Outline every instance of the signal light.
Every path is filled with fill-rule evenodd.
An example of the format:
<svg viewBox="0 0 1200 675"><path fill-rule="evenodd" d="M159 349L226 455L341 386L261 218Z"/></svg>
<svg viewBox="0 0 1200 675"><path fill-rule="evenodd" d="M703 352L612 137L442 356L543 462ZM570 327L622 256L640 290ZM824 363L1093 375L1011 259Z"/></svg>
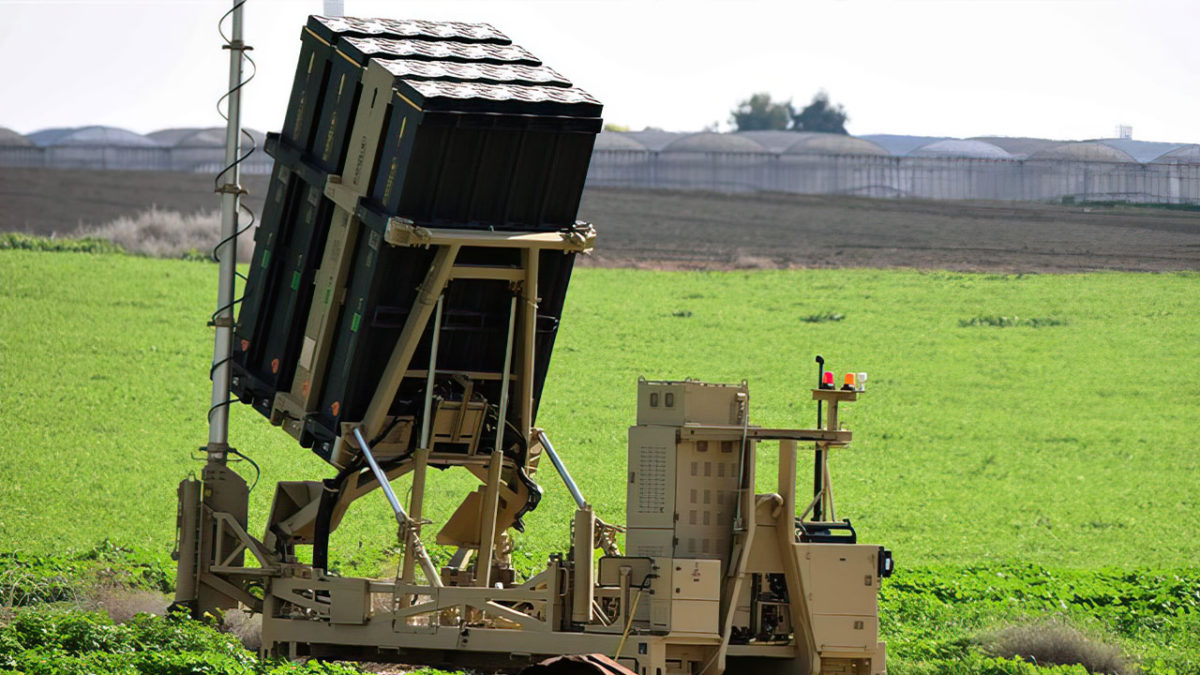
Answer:
<svg viewBox="0 0 1200 675"><path fill-rule="evenodd" d="M856 385L856 377L854 373L846 373L844 377L844 387L854 389Z"/></svg>
<svg viewBox="0 0 1200 675"><path fill-rule="evenodd" d="M834 381L834 375L832 371L827 371L823 373L822 380L822 388L832 388Z"/></svg>

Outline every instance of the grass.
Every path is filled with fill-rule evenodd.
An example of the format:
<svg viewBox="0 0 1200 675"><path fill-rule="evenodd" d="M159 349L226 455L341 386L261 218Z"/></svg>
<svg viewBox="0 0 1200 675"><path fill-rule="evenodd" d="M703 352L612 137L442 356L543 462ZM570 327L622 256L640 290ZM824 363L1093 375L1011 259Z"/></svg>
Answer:
<svg viewBox="0 0 1200 675"><path fill-rule="evenodd" d="M861 540L893 548L901 571L890 586L902 595L883 599L897 672L940 672L921 665L976 659L965 672L1025 672L970 645L970 638L1003 622L1057 610L1052 605L944 600L920 584L905 591L905 578L936 584L1036 562L1027 584L1062 594L1086 584L1113 585L1110 567L1148 578L1180 569L1195 589L1195 542L1200 539L1195 446L1200 392L1200 274L985 275L891 270L808 270L704 273L585 269L576 273L539 417L601 518L623 522L625 434L633 419L637 376L750 382L753 421L764 426L811 426L815 413L807 391L814 381L816 353L838 372L868 371L867 394L842 414L857 440L831 460L840 515L853 518ZM175 515L175 484L201 465L191 456L207 437L205 422L216 266L139 257L0 250L0 473L0 548L32 555L84 554L105 538L169 570ZM1200 672L1196 606L1142 607L1134 623L1121 623L1126 610L1061 599L1073 621L1095 625L1137 655L1149 672ZM262 525L275 481L328 477L329 467L245 406L236 405L231 419L232 444L257 460L264 474L251 499L252 524ZM367 497L334 535L334 561L345 573L387 573L395 526L383 500ZM552 475L541 476L547 495L518 540L517 563L529 570L568 543L570 499ZM441 522L475 482L448 471L432 475L431 516ZM764 446L759 466L764 490L774 483L770 448Z"/></svg>
<svg viewBox="0 0 1200 675"><path fill-rule="evenodd" d="M853 518L863 539L889 544L901 565L989 560L1035 560L1052 566L1189 565L1200 537L1200 500L1195 489L1195 411L1200 405L1200 298L1196 274L1142 275L1005 276L861 270L700 273L579 270L568 304L539 417L603 518L622 521L625 429L633 422L637 376L750 381L754 421L765 426L811 426L815 412L806 392L815 378L813 355L821 353L834 370L869 371L867 394L842 415L857 441L832 459L841 513ZM214 266L142 258L0 251L0 470L11 480L0 496L0 539L34 553L91 547L101 538L166 554L173 542L175 482L200 466L192 456L205 440ZM262 518L276 480L327 477L327 466L251 410L236 404L231 423L233 444L257 459L264 472L251 507ZM367 499L354 508L369 512L341 529L341 560L370 566L394 537L383 499ZM549 474L548 493L519 544L536 560L565 543L570 499ZM989 315L1053 317L1066 323L1050 326L959 326L959 319ZM445 473L432 478L446 486L433 507L449 508L472 483ZM836 312L845 319L811 324L803 317ZM771 452L762 452L764 488L771 480Z"/></svg>

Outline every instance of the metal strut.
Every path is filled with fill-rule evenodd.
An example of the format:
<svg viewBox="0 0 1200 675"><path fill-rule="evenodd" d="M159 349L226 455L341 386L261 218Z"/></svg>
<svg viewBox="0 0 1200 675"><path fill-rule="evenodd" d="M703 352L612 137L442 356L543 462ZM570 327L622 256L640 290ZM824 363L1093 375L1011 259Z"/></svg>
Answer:
<svg viewBox="0 0 1200 675"><path fill-rule="evenodd" d="M368 444L363 436L360 428L355 428L353 434L363 455L393 510L398 524L414 555L425 574L430 585L441 588L442 584L440 577L420 539L413 530L415 524L404 509L392 489L386 474L381 468L375 459Z"/></svg>

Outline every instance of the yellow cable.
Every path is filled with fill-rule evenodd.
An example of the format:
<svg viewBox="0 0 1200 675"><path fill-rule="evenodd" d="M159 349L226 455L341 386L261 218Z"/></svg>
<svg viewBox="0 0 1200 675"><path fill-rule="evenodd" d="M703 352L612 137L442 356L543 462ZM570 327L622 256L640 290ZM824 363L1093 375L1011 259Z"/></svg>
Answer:
<svg viewBox="0 0 1200 675"><path fill-rule="evenodd" d="M633 623L637 607L643 590L639 588L631 607L628 620L613 658L615 660L619 658L629 634Z"/></svg>

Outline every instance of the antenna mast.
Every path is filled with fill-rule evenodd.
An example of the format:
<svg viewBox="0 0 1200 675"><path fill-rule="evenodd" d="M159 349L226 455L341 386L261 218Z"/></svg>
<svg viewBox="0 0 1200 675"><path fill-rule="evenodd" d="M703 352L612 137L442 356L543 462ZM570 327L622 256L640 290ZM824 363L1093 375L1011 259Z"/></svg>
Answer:
<svg viewBox="0 0 1200 675"><path fill-rule="evenodd" d="M221 238L213 253L219 264L218 304L212 322L215 327L214 355L211 373L212 379L211 405L208 413L209 431L207 450L209 462L225 463L228 449L228 427L236 263L239 209L242 190L240 185L241 139L240 110L244 52L247 48L243 41L243 8L246 0L234 0L233 8L225 15L231 17L231 33L222 48L229 50L229 70L226 117L225 169L218 175L216 191L221 194Z"/></svg>

